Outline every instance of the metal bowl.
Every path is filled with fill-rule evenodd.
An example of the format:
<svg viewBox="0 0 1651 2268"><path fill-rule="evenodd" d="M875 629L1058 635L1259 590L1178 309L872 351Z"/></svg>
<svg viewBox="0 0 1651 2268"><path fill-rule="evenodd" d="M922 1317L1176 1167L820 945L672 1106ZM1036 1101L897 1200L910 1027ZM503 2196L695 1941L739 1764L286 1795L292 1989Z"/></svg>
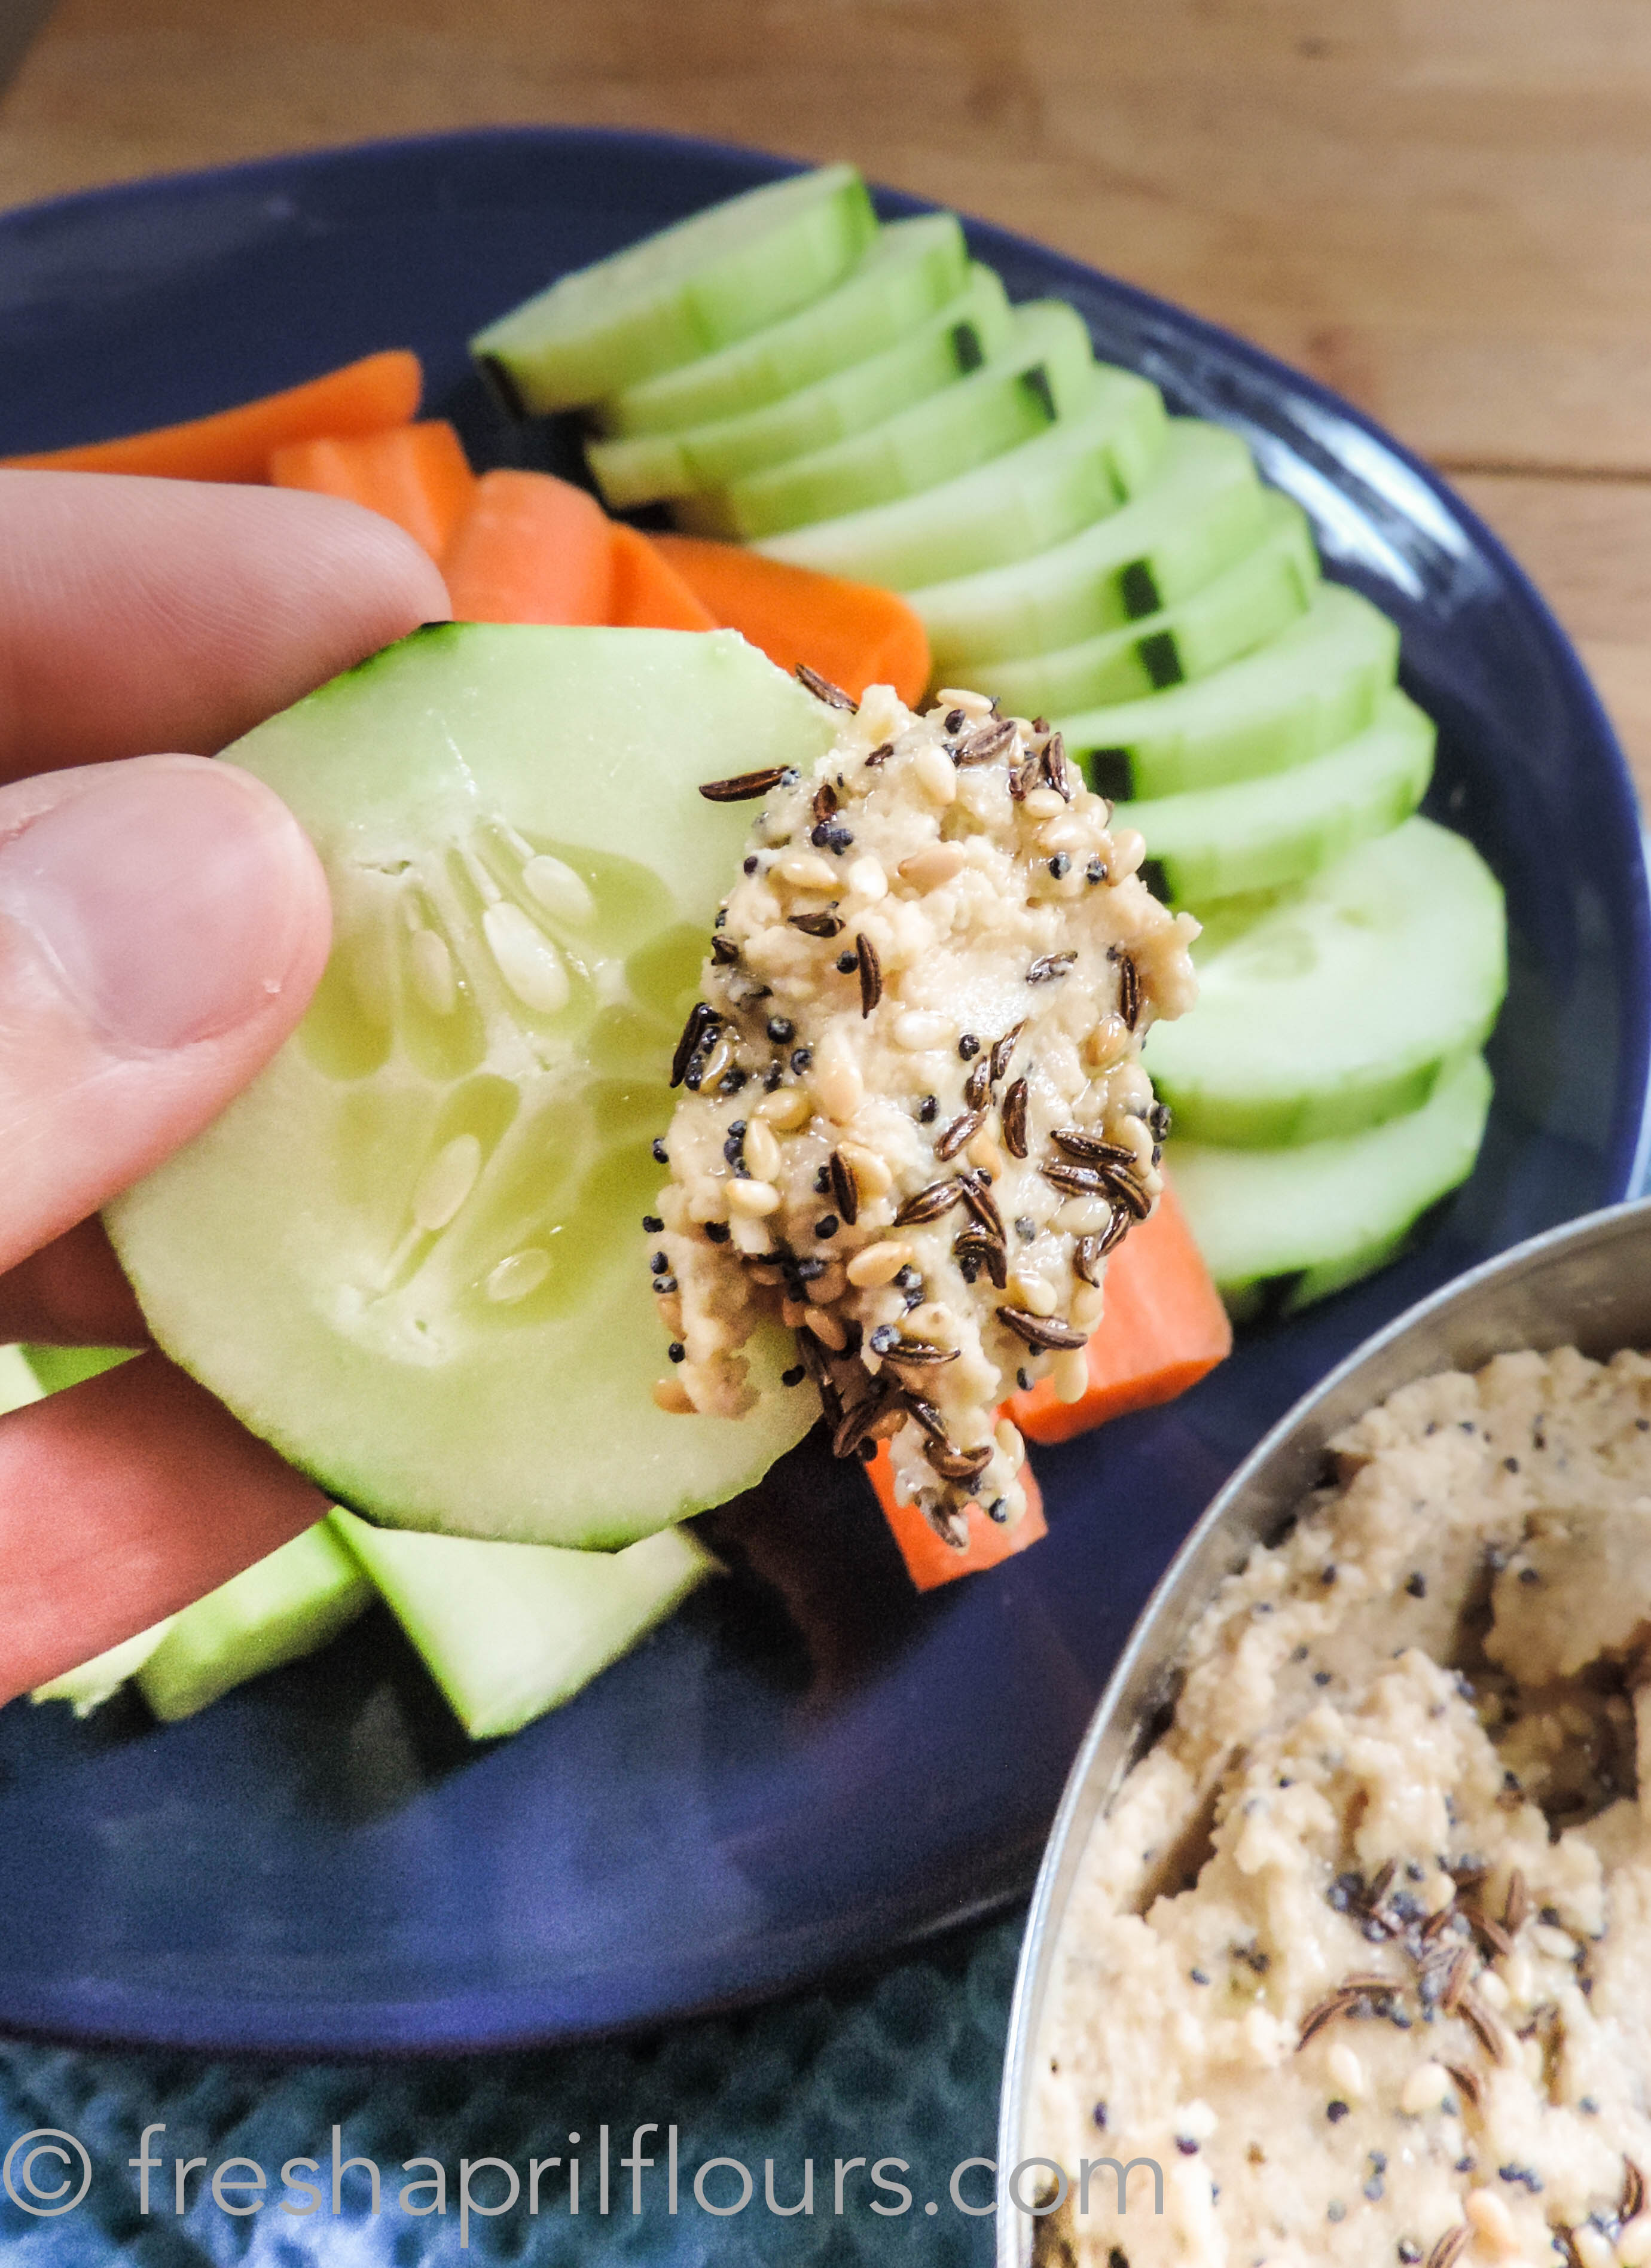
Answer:
<svg viewBox="0 0 1651 2268"><path fill-rule="evenodd" d="M1055 1977L1063 1921L1089 1837L1099 1830L1124 1777L1159 1732L1175 1695L1178 1662L1191 1629L1223 1578L1241 1566L1257 1542L1272 1539L1319 1478L1327 1443L1337 1432L1404 1384L1446 1368L1474 1369L1499 1352L1574 1344L1593 1357L1651 1344L1651 1197L1597 1212L1541 1234L1466 1275L1397 1319L1335 1369L1271 1431L1215 1498L1173 1561L1141 1616L1106 1688L1068 1779L1034 1892L1013 2003L999 2133L998 2268L1028 2268L1036 2222L1010 2201L1009 2169L1038 2154L1037 2139L1025 2131L1043 2013Z"/></svg>

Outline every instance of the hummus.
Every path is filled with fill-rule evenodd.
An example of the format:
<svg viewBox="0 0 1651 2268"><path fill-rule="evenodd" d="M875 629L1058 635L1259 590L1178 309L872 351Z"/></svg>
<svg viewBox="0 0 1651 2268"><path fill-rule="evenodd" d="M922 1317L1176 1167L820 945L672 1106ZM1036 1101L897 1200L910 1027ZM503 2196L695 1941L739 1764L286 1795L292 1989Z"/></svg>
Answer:
<svg viewBox="0 0 1651 2268"><path fill-rule="evenodd" d="M1138 876L1145 846L1067 765L1058 733L999 714L981 695L944 692L924 717L881 686L855 704L815 683L839 711L837 741L814 770L708 782L704 793L762 798L741 877L725 902L674 1070L683 1095L663 1146L673 1180L660 1198L651 1256L674 1365L655 1391L662 1407L737 1418L751 1395L741 1349L765 1317L796 1333L796 1383L813 1382L843 1455L890 1440L896 1488L961 1547L971 1498L1002 1522L1023 1512L1020 1438L998 1405L1048 1369L1068 1400L1087 1389L1086 1340L1101 1318L1105 1256L1156 1200L1166 1122L1138 1057L1146 1028L1191 1003L1190 919L1159 904Z"/></svg>
<svg viewBox="0 0 1651 2268"><path fill-rule="evenodd" d="M1333 1443L1339 1483L1313 1498L1290 1534L1227 1582L1193 1633L1172 1725L1130 1775L1093 1835L1062 1928L1028 2143L1067 2171L1073 2193L1040 2225L1041 2257L1127 2266L1514 2262L1596 2267L1651 2262L1651 1360L1626 1352L1603 1366L1569 1351L1500 1357L1475 1376L1444 1373L1403 1389ZM1112 2170L1094 2170L1082 2212L1082 2161L1155 2160L1164 2173L1163 2212L1154 2213L1150 2169L1137 2169L1121 2215Z"/></svg>

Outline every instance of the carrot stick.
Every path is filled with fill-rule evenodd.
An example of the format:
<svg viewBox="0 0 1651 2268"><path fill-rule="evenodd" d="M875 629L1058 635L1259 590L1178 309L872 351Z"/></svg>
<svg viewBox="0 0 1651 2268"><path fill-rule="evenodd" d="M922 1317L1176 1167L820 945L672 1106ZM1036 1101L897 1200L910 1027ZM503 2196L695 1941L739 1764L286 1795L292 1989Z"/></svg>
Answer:
<svg viewBox="0 0 1651 2268"><path fill-rule="evenodd" d="M916 703L927 685L931 666L926 634L918 615L901 599L889 592L773 560L742 546L674 534L660 534L651 540L723 625L736 629L787 672L804 663L859 699L871 682L891 683L904 702Z"/></svg>
<svg viewBox="0 0 1651 2268"><path fill-rule="evenodd" d="M968 1507L969 1543L961 1551L941 1540L916 1504L901 1504L896 1499L892 1461L887 1442L880 1442L876 1456L865 1469L915 1586L920 1591L932 1589L963 1575L989 1569L1041 1539L1047 1532L1041 1493L1028 1464L1023 1465L1018 1476L1027 1498L1026 1511L1013 1527L995 1524L979 1505Z"/></svg>
<svg viewBox="0 0 1651 2268"><path fill-rule="evenodd" d="M434 557L439 558L474 496L475 480L455 429L445 420L429 420L355 436L329 436L288 443L270 453L268 475L273 484L336 496L357 503L398 524Z"/></svg>
<svg viewBox="0 0 1651 2268"><path fill-rule="evenodd" d="M265 482L269 453L286 444L325 435L352 435L408 422L416 415L422 387L422 370L415 354L398 350L373 355L306 383L202 418L113 440L4 459L9 467L134 474L186 479L252 483Z"/></svg>
<svg viewBox="0 0 1651 2268"><path fill-rule="evenodd" d="M1077 1403L1061 1403L1048 1379L1010 1398L1006 1411L1023 1434L1041 1444L1065 1440L1119 1415L1164 1403L1183 1392L1231 1352L1232 1328L1171 1188L1167 1183L1155 1211L1117 1248L1106 1264L1104 1318L1088 1342L1089 1388Z"/></svg>
<svg viewBox="0 0 1651 2268"><path fill-rule="evenodd" d="M717 618L645 534L617 522L612 527L613 589L608 619L616 626L706 630L718 627Z"/></svg>
<svg viewBox="0 0 1651 2268"><path fill-rule="evenodd" d="M480 476L469 507L456 528L441 562L457 621L601 624L609 622L614 578L610 523L596 500L582 489L542 472L497 468Z"/></svg>

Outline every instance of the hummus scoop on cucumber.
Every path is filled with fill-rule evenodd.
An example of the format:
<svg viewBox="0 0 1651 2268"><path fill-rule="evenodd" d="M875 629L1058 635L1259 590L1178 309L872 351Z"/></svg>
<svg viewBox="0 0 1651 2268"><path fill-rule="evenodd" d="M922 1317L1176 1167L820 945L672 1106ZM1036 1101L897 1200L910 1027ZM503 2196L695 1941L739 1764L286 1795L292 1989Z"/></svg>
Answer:
<svg viewBox="0 0 1651 2268"><path fill-rule="evenodd" d="M335 898L335 951L304 1025L260 1079L189 1146L108 1210L108 1228L158 1343L336 1500L327 1521L205 1600L39 1695L94 1707L129 1680L167 1718L332 1638L374 1598L387 1602L473 1734L505 1733L572 1694L715 1569L685 1521L748 1490L823 1416L833 1449L866 1466L918 1584L986 1566L1042 1531L1026 1446L1168 1395L1220 1359L1227 1326L1292 1310L1381 1265L1474 1164L1490 1100L1482 1050L1506 985L1502 896L1471 846L1418 813L1433 767L1433 725L1398 688L1394 626L1354 592L1322 581L1309 526L1229 431L1169 414L1148 381L1097 362L1080 318L1058 301L1013 306L947 214L881 225L852 170L832 166L757 189L549 287L472 342L512 416L579 417L594 488L614 509L663 503L684 535L654 542L546 475L473 475L452 443L285 431L274 476L377 499L383 466L427 480L427 534L470 619L420 631L254 730L232 752L288 800L321 850ZM899 691L840 635L858 614L844 580L879 586L928 657ZM69 1383L84 1361L28 1350L0 1382L13 1401ZM545 532L577 529L593 564L562 616L544 593L576 585Z"/></svg>

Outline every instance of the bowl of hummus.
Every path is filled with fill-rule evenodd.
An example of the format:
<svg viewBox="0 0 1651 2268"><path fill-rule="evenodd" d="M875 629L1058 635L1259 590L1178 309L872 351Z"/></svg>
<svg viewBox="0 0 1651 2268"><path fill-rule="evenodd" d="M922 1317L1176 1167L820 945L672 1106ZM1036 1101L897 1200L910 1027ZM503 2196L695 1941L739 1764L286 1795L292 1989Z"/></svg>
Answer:
<svg viewBox="0 0 1651 2268"><path fill-rule="evenodd" d="M1186 1540L1119 1660L1070 1778L1035 1896L1013 2007L999 2146L999 2268L1302 2268L1319 2263L1637 2268L1651 2249L1651 1200L1569 1223L1485 1265L1400 1319L1331 1374L1258 1446Z"/></svg>

